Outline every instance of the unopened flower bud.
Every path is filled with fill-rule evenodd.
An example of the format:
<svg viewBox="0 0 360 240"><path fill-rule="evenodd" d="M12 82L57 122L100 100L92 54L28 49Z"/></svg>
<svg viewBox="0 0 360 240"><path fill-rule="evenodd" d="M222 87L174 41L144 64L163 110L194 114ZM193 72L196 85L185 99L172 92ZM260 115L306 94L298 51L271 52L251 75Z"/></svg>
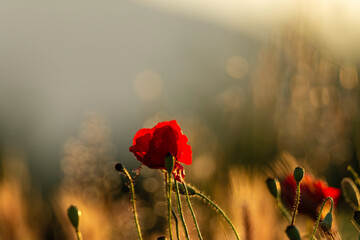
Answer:
<svg viewBox="0 0 360 240"><path fill-rule="evenodd" d="M332 225L333 220L332 213L330 212L328 213L327 214L320 224L321 228L325 231L329 231Z"/></svg>
<svg viewBox="0 0 360 240"><path fill-rule="evenodd" d="M81 213L75 206L71 205L68 209L67 211L68 217L72 225L75 229L78 229L79 223L79 218L81 214Z"/></svg>
<svg viewBox="0 0 360 240"><path fill-rule="evenodd" d="M348 178L344 178L341 182L341 188L342 188L345 199L349 205L353 207L355 210L359 209L360 200L360 196L359 191L352 179Z"/></svg>
<svg viewBox="0 0 360 240"><path fill-rule="evenodd" d="M286 229L285 232L287 236L289 239L290 240L301 240L300 235L298 229L294 226L289 225Z"/></svg>
<svg viewBox="0 0 360 240"><path fill-rule="evenodd" d="M179 193L182 195L186 195L186 191L184 185L182 183L176 182L177 185L179 190ZM190 195L188 196L195 195L197 194L197 190L193 187L187 184L186 185L188 191L188 195ZM177 192L176 191L176 187L174 184L173 186L173 191Z"/></svg>
<svg viewBox="0 0 360 240"><path fill-rule="evenodd" d="M353 218L358 225L360 225L360 211L355 211L354 214Z"/></svg>
<svg viewBox="0 0 360 240"><path fill-rule="evenodd" d="M119 163L118 162L115 166L115 169L120 172L123 172L124 168L123 164Z"/></svg>
<svg viewBox="0 0 360 240"><path fill-rule="evenodd" d="M266 183L269 191L275 198L279 198L281 193L281 187L279 182L276 178L272 179L274 178L267 178Z"/></svg>
<svg viewBox="0 0 360 240"><path fill-rule="evenodd" d="M300 167L296 167L294 170L294 173L293 173L295 181L298 183L302 180L305 172L304 168Z"/></svg>
<svg viewBox="0 0 360 240"><path fill-rule="evenodd" d="M165 168L166 170L169 174L172 173L175 163L175 160L173 156L169 153L165 156Z"/></svg>

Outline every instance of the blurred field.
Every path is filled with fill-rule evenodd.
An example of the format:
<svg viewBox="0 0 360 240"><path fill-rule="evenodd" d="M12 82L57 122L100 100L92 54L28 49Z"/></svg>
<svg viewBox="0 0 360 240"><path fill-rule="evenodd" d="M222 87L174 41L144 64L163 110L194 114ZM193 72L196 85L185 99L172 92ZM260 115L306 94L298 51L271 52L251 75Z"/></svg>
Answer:
<svg viewBox="0 0 360 240"><path fill-rule="evenodd" d="M0 47L2 51L0 58L0 240L65 239L76 239L66 215L66 209L72 203L82 210L80 229L85 240L122 239L137 239L125 179L114 170L115 163L121 161L136 177L136 190L141 225L146 240L166 234L166 205L162 173L145 168L138 169L139 163L128 150L135 132L142 127L151 127L161 121L177 119L193 150L193 164L186 167L186 180L199 188L221 205L234 221L243 240L285 239L286 222L278 212L264 182L271 168L278 168L279 162L291 165L295 162L303 166L314 175L327 181L330 186L339 187L342 178L349 175L345 168L350 164L359 170L359 66L360 52L357 46L360 35L357 16L358 4L352 1L321 3L289 3L282 6L282 2L256 1L252 4L238 3L227 1L220 5L213 1L207 4L202 1L193 6L187 1L170 4L164 1L128 1L101 3L97 1L51 3L38 0L33 4L23 1L5 1L0 4ZM234 239L231 229L202 201L193 198L194 207L205 239ZM350 224L351 210L342 200L336 210L336 226L344 239L354 239L357 230ZM300 216L302 231L311 228L312 220ZM186 210L186 220L189 224L191 236L196 236L190 213ZM312 10L315 5L320 10Z"/></svg>

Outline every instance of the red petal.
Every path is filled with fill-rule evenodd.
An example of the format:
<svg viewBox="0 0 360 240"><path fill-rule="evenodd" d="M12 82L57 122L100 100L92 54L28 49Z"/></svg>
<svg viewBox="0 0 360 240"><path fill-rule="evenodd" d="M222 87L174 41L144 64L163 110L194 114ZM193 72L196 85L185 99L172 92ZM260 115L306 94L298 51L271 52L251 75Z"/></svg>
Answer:
<svg viewBox="0 0 360 240"><path fill-rule="evenodd" d="M141 130L137 131L133 139L133 145L136 145L136 140L140 138L141 137L146 136L144 135L150 134L152 137L152 135L154 131L153 129L146 128L142 128L144 129L139 129Z"/></svg>
<svg viewBox="0 0 360 240"><path fill-rule="evenodd" d="M185 171L182 165L177 162L175 162L175 165L173 171L174 176L177 181L182 182L183 182L183 181L185 177Z"/></svg>
<svg viewBox="0 0 360 240"><path fill-rule="evenodd" d="M341 194L341 190L337 188L331 187L327 187L324 191L325 197L332 197L334 201L334 203L336 206L338 202Z"/></svg>
<svg viewBox="0 0 360 240"><path fill-rule="evenodd" d="M190 165L192 162L192 150L190 145L186 144L184 144L181 151L179 151L177 158L179 162L181 162L187 165Z"/></svg>
<svg viewBox="0 0 360 240"><path fill-rule="evenodd" d="M166 127L164 126L169 126L173 128L174 130L175 131L180 134L181 133L181 129L176 120L172 120L170 121L166 121L158 123L153 129L154 129L154 131L159 128Z"/></svg>

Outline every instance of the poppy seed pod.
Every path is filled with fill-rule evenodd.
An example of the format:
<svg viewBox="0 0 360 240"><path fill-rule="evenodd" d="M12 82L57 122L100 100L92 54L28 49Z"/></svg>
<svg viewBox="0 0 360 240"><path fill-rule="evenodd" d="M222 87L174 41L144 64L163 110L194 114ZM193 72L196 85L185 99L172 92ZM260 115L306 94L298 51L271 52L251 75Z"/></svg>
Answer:
<svg viewBox="0 0 360 240"><path fill-rule="evenodd" d="M168 153L165 158L165 168L166 170L169 174L173 172L173 169L175 164L175 160L173 156L169 153Z"/></svg>
<svg viewBox="0 0 360 240"><path fill-rule="evenodd" d="M320 224L321 228L325 231L329 231L332 225L333 220L332 213L330 212L328 213L327 214Z"/></svg>
<svg viewBox="0 0 360 240"><path fill-rule="evenodd" d="M267 178L266 181L267 186L269 191L275 198L279 198L281 194L281 187L279 182L276 178L272 179L274 178Z"/></svg>
<svg viewBox="0 0 360 240"><path fill-rule="evenodd" d="M294 226L289 225L286 229L285 232L289 239L292 240L301 240L300 235L298 229Z"/></svg>
<svg viewBox="0 0 360 240"><path fill-rule="evenodd" d="M79 225L79 218L81 214L79 210L75 206L71 205L68 209L67 211L68 217L73 227L77 230Z"/></svg>
<svg viewBox="0 0 360 240"><path fill-rule="evenodd" d="M293 175L296 182L298 183L303 179L305 171L304 168L300 167L296 167L294 170L294 171Z"/></svg>
<svg viewBox="0 0 360 240"><path fill-rule="evenodd" d="M193 187L187 184L186 185L188 191L188 195L190 196L195 195L197 194L197 190ZM182 195L186 195L186 191L185 188L182 183L177 182L178 190L179 188L179 193ZM177 186L173 185L173 191L176 191L175 187Z"/></svg>
<svg viewBox="0 0 360 240"><path fill-rule="evenodd" d="M341 182L341 187L343 191L344 196L347 203L355 210L356 210L359 208L360 200L360 195L357 187L351 178L343 178Z"/></svg>
<svg viewBox="0 0 360 240"><path fill-rule="evenodd" d="M191 196L196 195L197 191L195 188L187 184L186 183L186 187L188 191L189 196ZM179 190L179 193L182 195L186 195L186 193L184 185L182 183L176 182L177 185ZM173 187L173 191L176 192L176 187L174 184Z"/></svg>
<svg viewBox="0 0 360 240"><path fill-rule="evenodd" d="M123 164L119 163L116 163L115 168L118 172L123 172L124 168Z"/></svg>

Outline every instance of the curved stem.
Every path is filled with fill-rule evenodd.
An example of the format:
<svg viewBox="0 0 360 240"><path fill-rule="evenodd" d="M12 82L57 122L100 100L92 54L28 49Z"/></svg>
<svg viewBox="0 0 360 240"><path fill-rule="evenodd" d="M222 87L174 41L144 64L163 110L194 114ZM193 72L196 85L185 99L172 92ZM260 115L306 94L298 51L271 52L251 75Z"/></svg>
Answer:
<svg viewBox="0 0 360 240"><path fill-rule="evenodd" d="M297 183L296 196L296 201L295 203L293 215L292 214L291 226L293 226L295 222L295 218L298 210L298 207L300 199L300 182Z"/></svg>
<svg viewBox="0 0 360 240"><path fill-rule="evenodd" d="M289 223L290 225L291 221L291 217L290 215L284 206L281 202L279 198L277 201L277 205L280 211L285 217Z"/></svg>
<svg viewBox="0 0 360 240"><path fill-rule="evenodd" d="M175 177L174 178L174 182L176 191L177 203L178 208L181 220L184 228L185 234L187 240L191 240L190 239L188 231L184 217L182 208L180 195L179 190L178 184L177 183Z"/></svg>
<svg viewBox="0 0 360 240"><path fill-rule="evenodd" d="M165 175L165 183L167 183L167 194L168 210L168 224L169 234L170 240L174 239L173 238L172 234L171 221L171 214L172 210L171 205L171 186L172 182L171 180L171 176L170 174L166 172Z"/></svg>
<svg viewBox="0 0 360 240"><path fill-rule="evenodd" d="M185 182L181 183L183 184L185 190L187 202L188 202L189 208L193 218L194 222L198 235L199 239L202 240L202 236L198 225L196 217L191 204L190 199L188 192L187 186L186 186Z"/></svg>
<svg viewBox="0 0 360 240"><path fill-rule="evenodd" d="M355 180L355 182L359 187L360 185L360 180L359 176L355 170L354 170L352 166L349 165L347 168L348 172L349 170L353 176Z"/></svg>
<svg viewBox="0 0 360 240"><path fill-rule="evenodd" d="M223 210L209 198L201 193L199 192L195 193L200 197L205 200L213 206L224 218L227 221L231 227L235 235L237 240L240 240L239 234L237 232L234 226L231 221L227 216Z"/></svg>
<svg viewBox="0 0 360 240"><path fill-rule="evenodd" d="M178 220L176 215L174 211L172 209L172 215L175 221L176 231L177 240L180 240L179 229L178 224Z"/></svg>
<svg viewBox="0 0 360 240"><path fill-rule="evenodd" d="M314 237L320 221L322 211L325 204L327 200L330 200L331 202L331 207L329 212L332 213L334 203L332 198L331 197L327 197L323 202L320 209L317 219L313 232L311 236L310 240L312 240Z"/></svg>
<svg viewBox="0 0 360 240"><path fill-rule="evenodd" d="M123 172L128 179L130 184L130 188L131 196L132 210L134 217L135 222L137 230L138 238L141 240L143 239L142 236L140 227L137 214L136 205L135 193L133 181L128 171L124 168L123 167Z"/></svg>

